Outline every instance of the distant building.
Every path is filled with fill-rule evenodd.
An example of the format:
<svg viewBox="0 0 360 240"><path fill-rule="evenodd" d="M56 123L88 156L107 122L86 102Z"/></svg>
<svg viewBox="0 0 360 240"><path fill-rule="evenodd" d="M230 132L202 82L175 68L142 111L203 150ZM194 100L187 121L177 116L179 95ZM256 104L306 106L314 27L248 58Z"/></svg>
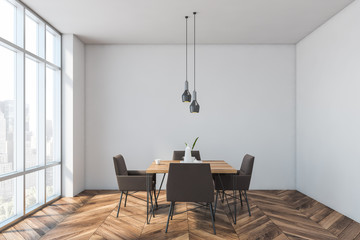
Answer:
<svg viewBox="0 0 360 240"><path fill-rule="evenodd" d="M9 100L0 102L0 173L9 172L13 170L14 160L14 138L15 116L15 100Z"/></svg>

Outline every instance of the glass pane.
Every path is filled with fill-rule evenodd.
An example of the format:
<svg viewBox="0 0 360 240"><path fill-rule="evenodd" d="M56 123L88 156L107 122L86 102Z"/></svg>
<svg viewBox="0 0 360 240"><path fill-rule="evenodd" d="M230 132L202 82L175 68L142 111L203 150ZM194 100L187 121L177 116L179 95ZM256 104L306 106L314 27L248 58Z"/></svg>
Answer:
<svg viewBox="0 0 360 240"><path fill-rule="evenodd" d="M61 109L60 104L60 84L59 77L60 71L54 70L48 67L46 70L46 162L48 163L56 161L60 161L60 113Z"/></svg>
<svg viewBox="0 0 360 240"><path fill-rule="evenodd" d="M59 165L46 169L46 196L47 201L56 196L59 196L60 194L60 165Z"/></svg>
<svg viewBox="0 0 360 240"><path fill-rule="evenodd" d="M16 66L15 65L16 53L4 47L0 46L0 174L8 173L15 170L15 131L14 133L15 125L16 102L15 97L15 70Z"/></svg>
<svg viewBox="0 0 360 240"><path fill-rule="evenodd" d="M50 62L59 66L60 60L60 35L59 35L49 28L48 28L46 32L46 60Z"/></svg>
<svg viewBox="0 0 360 240"><path fill-rule="evenodd" d="M25 167L28 168L33 167L39 165L38 146L38 84L38 63L26 57L25 79Z"/></svg>
<svg viewBox="0 0 360 240"><path fill-rule="evenodd" d="M54 160L54 108L55 110L54 101L54 72L51 68L47 68L46 73L46 161L47 163L55 161Z"/></svg>
<svg viewBox="0 0 360 240"><path fill-rule="evenodd" d="M0 226L4 224L1 224L1 223L12 217L16 215L16 179L14 178L15 179L11 179L0 182Z"/></svg>
<svg viewBox="0 0 360 240"><path fill-rule="evenodd" d="M40 203L39 190L39 171L25 175L25 206L27 210L39 204Z"/></svg>
<svg viewBox="0 0 360 240"><path fill-rule="evenodd" d="M15 43L15 28L16 8L14 5L10 3L6 0L0 0L0 37L1 37L11 42Z"/></svg>
<svg viewBox="0 0 360 240"><path fill-rule="evenodd" d="M25 46L26 50L27 50L37 55L38 55L39 50L38 43L39 24L31 17L27 15L26 14L25 21Z"/></svg>

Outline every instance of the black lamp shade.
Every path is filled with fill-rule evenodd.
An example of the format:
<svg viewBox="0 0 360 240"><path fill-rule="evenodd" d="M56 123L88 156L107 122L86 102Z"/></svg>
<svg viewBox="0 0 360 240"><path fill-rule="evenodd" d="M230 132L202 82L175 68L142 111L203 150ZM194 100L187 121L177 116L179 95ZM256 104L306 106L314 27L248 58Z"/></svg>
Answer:
<svg viewBox="0 0 360 240"><path fill-rule="evenodd" d="M200 107L200 106L196 100L193 100L190 106L190 112L193 113L199 113Z"/></svg>
<svg viewBox="0 0 360 240"><path fill-rule="evenodd" d="M199 113L200 107L200 106L197 101L197 95L196 91L193 91L193 100L190 106L190 112L193 113Z"/></svg>
<svg viewBox="0 0 360 240"><path fill-rule="evenodd" d="M182 102L191 102L191 96L190 92L186 89L182 95Z"/></svg>

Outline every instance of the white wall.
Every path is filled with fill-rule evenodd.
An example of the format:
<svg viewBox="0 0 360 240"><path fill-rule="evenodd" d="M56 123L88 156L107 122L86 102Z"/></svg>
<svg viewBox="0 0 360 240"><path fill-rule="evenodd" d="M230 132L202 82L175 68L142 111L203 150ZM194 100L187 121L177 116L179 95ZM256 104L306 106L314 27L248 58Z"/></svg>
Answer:
<svg viewBox="0 0 360 240"><path fill-rule="evenodd" d="M73 35L63 35L62 38L62 196L73 196Z"/></svg>
<svg viewBox="0 0 360 240"><path fill-rule="evenodd" d="M358 186L360 179L360 87L360 1L357 0L298 44L296 48L297 54L297 119L297 189L336 210L360 222L360 192Z"/></svg>
<svg viewBox="0 0 360 240"><path fill-rule="evenodd" d="M203 159L224 159L238 169L243 156L247 152L256 156L252 184L252 189L295 189L295 45L202 45L197 48L197 78L198 100L201 107L200 114L189 114L189 104L180 102L184 83L184 45L86 45L86 189L115 189L117 185L113 166L112 157L119 153L124 155L129 169L146 169L155 158L168 159L172 158L172 150L184 150L184 142L191 142L199 135L198 148ZM191 86L192 84L192 70L188 69Z"/></svg>
<svg viewBox="0 0 360 240"><path fill-rule="evenodd" d="M75 36L71 34L65 34L62 38L62 60L63 64L62 79L62 162L62 195L68 197L73 196L85 189L85 121L84 117L85 101L85 45Z"/></svg>
<svg viewBox="0 0 360 240"><path fill-rule="evenodd" d="M74 140L75 144L74 149L74 194L77 194L85 189L85 45L76 37L74 37L74 87L75 91L74 98Z"/></svg>

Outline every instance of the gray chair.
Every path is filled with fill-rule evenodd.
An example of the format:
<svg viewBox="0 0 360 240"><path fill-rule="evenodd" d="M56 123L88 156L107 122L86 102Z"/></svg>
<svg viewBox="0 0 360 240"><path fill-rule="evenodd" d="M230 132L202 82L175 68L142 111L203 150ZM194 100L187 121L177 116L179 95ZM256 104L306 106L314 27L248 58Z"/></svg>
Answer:
<svg viewBox="0 0 360 240"><path fill-rule="evenodd" d="M155 193L156 176L155 174L147 175L145 171L132 170L127 170L126 164L123 156L119 154L119 155L113 157L114 166L117 179L118 187L121 192L117 214L117 218L118 217L121 205L122 198L124 193L126 194L125 200L124 207L126 207L127 196L132 194L127 193L130 191L147 191L146 182L146 177L150 178L149 179L150 187L150 195L152 210L153 212L153 203L151 190L154 192L155 204L157 204L157 201Z"/></svg>
<svg viewBox="0 0 360 240"><path fill-rule="evenodd" d="M220 191L227 190L239 191L241 206L243 205L242 198L242 194L247 204L249 215L251 217L251 213L248 200L246 191L249 189L253 168L254 162L255 157L248 154L246 154L243 159L240 170L238 170L236 175L231 175L221 174L220 177L215 175L215 187L216 193L215 208L215 212L216 210L217 202ZM223 191L223 198L227 194ZM236 210L235 212L235 224L236 222Z"/></svg>
<svg viewBox="0 0 360 240"><path fill-rule="evenodd" d="M215 226L214 222L215 220L213 206L212 204L214 200L214 185L210 168L210 164L206 164L202 163L198 164L189 163L171 163L169 168L166 192L167 196L167 201L171 201L168 217L165 233L166 232L167 234L170 216L172 220L174 213L175 202L188 202L205 203L209 205L213 227L214 234L216 234Z"/></svg>
<svg viewBox="0 0 360 240"><path fill-rule="evenodd" d="M173 152L173 156L172 160L184 160L185 151L175 151ZM198 151L191 151L191 154L193 158L194 156L197 160L201 160L200 156L200 152Z"/></svg>

